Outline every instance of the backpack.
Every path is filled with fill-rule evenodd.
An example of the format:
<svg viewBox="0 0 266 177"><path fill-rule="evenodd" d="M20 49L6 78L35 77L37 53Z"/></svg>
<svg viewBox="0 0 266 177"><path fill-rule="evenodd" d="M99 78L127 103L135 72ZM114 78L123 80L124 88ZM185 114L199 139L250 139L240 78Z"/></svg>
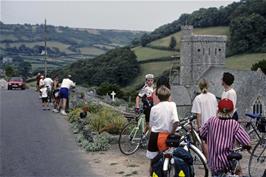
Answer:
<svg viewBox="0 0 266 177"><path fill-rule="evenodd" d="M175 169L175 177L194 177L193 162L193 158L189 152L184 149L180 147L178 147L174 150L173 154L174 158L175 165L174 163Z"/></svg>

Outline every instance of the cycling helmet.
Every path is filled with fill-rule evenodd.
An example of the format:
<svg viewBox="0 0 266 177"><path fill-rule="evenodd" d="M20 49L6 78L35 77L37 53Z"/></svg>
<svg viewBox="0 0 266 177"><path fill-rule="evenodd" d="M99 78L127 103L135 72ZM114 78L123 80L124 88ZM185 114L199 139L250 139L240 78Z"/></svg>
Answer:
<svg viewBox="0 0 266 177"><path fill-rule="evenodd" d="M152 74L147 74L146 76L145 74L145 79L154 79L154 75Z"/></svg>

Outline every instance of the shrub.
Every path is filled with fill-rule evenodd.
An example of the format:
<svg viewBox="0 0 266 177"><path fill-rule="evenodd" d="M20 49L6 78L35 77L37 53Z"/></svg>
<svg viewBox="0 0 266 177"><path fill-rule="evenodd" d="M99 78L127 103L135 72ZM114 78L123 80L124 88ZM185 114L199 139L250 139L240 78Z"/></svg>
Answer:
<svg viewBox="0 0 266 177"><path fill-rule="evenodd" d="M86 145L85 146L84 148L87 150L85 151L105 151L109 149L110 147L109 141L109 137L107 133L101 133L103 134L99 134L95 136L94 135L93 142L87 142L82 144L82 146Z"/></svg>
<svg viewBox="0 0 266 177"><path fill-rule="evenodd" d="M266 60L264 59L252 65L251 70L256 71L259 67L261 69L264 74L266 74Z"/></svg>
<svg viewBox="0 0 266 177"><path fill-rule="evenodd" d="M80 112L82 112L82 109L80 108L75 108L71 111L70 112L68 115L68 121L71 123L80 119L79 118Z"/></svg>
<svg viewBox="0 0 266 177"><path fill-rule="evenodd" d="M102 132L106 131L109 133L114 134L118 134L122 128L126 121L126 120L123 115L115 111L108 108L103 108L97 113L95 113L91 115L89 123L92 129L93 130L101 133Z"/></svg>

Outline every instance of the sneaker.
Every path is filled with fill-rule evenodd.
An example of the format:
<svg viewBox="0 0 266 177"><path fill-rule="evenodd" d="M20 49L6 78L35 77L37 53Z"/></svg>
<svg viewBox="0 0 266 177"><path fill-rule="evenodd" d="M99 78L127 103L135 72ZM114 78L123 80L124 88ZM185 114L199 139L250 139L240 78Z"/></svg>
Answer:
<svg viewBox="0 0 266 177"><path fill-rule="evenodd" d="M65 116L68 114L63 110L61 110L60 113Z"/></svg>
<svg viewBox="0 0 266 177"><path fill-rule="evenodd" d="M57 109L53 109L53 112L58 113L59 111Z"/></svg>

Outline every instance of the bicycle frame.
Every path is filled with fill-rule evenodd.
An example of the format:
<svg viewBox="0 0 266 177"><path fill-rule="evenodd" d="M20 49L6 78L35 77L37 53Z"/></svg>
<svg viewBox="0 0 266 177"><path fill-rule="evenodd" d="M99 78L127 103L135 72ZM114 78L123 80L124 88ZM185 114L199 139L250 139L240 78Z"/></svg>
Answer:
<svg viewBox="0 0 266 177"><path fill-rule="evenodd" d="M247 128L251 126L253 128L249 130L248 133L249 135L254 131L259 141L263 140L262 139L262 135L261 137L260 133L257 128L253 121L255 118L257 122L258 118L260 118L260 115L253 115L248 113L244 114L248 117L249 117L249 121L247 122L246 127Z"/></svg>

